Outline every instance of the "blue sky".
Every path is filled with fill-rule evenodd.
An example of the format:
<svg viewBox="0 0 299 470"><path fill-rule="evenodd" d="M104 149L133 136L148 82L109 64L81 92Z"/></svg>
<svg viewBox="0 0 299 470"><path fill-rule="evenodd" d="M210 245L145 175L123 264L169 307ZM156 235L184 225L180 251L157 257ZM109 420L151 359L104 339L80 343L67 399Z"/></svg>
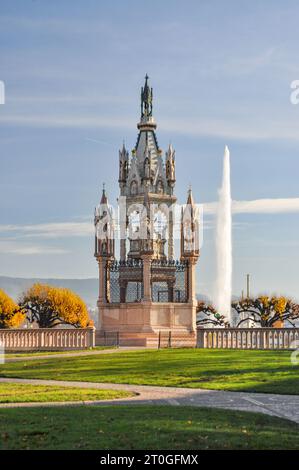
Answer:
<svg viewBox="0 0 299 470"><path fill-rule="evenodd" d="M0 79L5 82L6 102L0 108L0 275L32 277L93 277L98 274L93 256L93 209L99 199L101 185L104 180L112 203L118 195L118 150L124 138L128 148L132 149L136 141L139 115L139 94L145 73L149 74L154 91L154 114L158 124L157 134L160 147L165 150L170 140L177 151L177 197L185 203L187 187L191 182L196 202L209 203L216 201L221 180L223 150L226 143L231 151L232 198L237 201L255 201L249 208L241 204L233 219L234 264L233 291L237 295L245 285L245 273L251 273L253 292L284 293L299 298L298 281L299 249L299 159L299 107L290 103L291 82L299 78L298 45L299 35L298 26L299 6L297 1L154 1L40 1L2 0L0 16ZM215 254L213 216L206 214L202 254L198 267L198 292L211 295L215 278Z"/></svg>

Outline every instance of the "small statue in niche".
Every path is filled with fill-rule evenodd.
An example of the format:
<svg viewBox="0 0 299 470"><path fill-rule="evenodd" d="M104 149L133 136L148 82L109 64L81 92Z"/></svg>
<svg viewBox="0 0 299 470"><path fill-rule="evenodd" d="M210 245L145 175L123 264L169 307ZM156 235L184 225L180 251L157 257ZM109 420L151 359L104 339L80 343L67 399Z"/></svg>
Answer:
<svg viewBox="0 0 299 470"><path fill-rule="evenodd" d="M163 194L164 190L164 188L163 184L161 180L159 180L157 186L157 191L159 194Z"/></svg>
<svg viewBox="0 0 299 470"><path fill-rule="evenodd" d="M144 164L144 175L145 179L150 179L150 162L148 158L146 158Z"/></svg>

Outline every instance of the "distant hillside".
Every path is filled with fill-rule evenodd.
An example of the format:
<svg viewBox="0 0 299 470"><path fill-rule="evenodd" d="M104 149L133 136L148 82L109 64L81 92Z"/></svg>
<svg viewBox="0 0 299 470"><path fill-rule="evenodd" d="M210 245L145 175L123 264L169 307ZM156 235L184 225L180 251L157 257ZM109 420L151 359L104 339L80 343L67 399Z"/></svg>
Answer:
<svg viewBox="0 0 299 470"><path fill-rule="evenodd" d="M82 297L83 300L92 308L96 307L98 292L98 281L96 278L82 279L54 279L28 278L17 278L2 276L0 276L0 289L2 289L15 300L30 286L35 283L44 283L60 287L68 288L72 290ZM210 303L211 299L205 295L197 294L197 299L205 301L206 303Z"/></svg>
<svg viewBox="0 0 299 470"><path fill-rule="evenodd" d="M0 288L4 290L9 295L14 299L17 300L24 290L25 290L33 284L38 282L40 283L44 283L59 287L63 287L71 289L83 298L83 299L90 307L95 308L98 294L98 281L96 278L84 279L54 279L26 278L16 278L0 276Z"/></svg>

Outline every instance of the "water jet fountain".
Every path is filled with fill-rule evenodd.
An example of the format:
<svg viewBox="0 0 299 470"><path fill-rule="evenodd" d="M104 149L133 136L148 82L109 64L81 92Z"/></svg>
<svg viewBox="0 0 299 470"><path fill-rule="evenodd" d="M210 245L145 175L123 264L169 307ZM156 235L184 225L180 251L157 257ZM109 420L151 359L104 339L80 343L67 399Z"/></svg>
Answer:
<svg viewBox="0 0 299 470"><path fill-rule="evenodd" d="M232 281L232 218L231 199L230 176L230 154L227 145L224 152L222 185L219 191L219 200L217 213L216 234L217 273L215 303L217 311L222 315L225 315L229 323L232 324L231 311Z"/></svg>

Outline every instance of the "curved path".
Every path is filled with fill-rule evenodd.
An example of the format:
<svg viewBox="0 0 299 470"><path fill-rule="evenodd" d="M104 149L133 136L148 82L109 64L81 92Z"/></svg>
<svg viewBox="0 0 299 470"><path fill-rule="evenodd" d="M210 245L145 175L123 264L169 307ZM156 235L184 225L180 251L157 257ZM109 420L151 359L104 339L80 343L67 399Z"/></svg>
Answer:
<svg viewBox="0 0 299 470"><path fill-rule="evenodd" d="M299 424L299 396L293 395L284 395L257 393L235 392L184 388L134 385L122 384L48 380L32 379L0 378L0 382L5 383L19 383L37 385L55 385L75 387L117 390L123 390L135 393L135 396L128 398L109 400L77 402L15 403L0 404L0 408L25 407L34 407L80 405L93 405L142 404L184 406L194 406L218 408L255 412L259 412L270 415L291 420Z"/></svg>

